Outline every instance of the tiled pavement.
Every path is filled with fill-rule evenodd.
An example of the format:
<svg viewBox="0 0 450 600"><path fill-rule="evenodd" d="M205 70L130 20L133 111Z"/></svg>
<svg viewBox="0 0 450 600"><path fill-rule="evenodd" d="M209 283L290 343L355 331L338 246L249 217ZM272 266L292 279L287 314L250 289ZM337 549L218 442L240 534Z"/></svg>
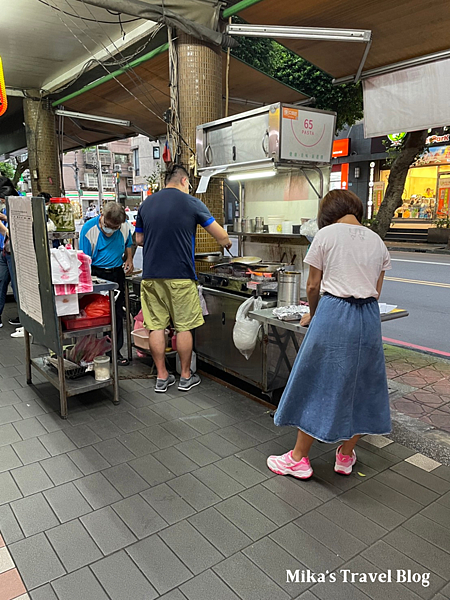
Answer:
<svg viewBox="0 0 450 600"><path fill-rule="evenodd" d="M307 483L274 475L265 466L266 455L291 448L295 431L276 428L264 407L208 379L186 395L171 387L169 395L154 394L152 380L136 379L121 382L121 405L113 406L107 391L69 400L69 419L63 422L57 414L57 392L45 382L29 388L24 382L21 340L10 340L6 326L0 335L0 531L8 548L0 551L0 600L20 599L47 600L249 600L432 599L450 598L450 470L386 438L366 438L360 445L355 473L346 479L332 472L334 447L316 443L311 454L315 477ZM343 569L353 573L387 573L391 568L393 583L367 582L343 583ZM430 585L397 581L397 569L420 578L429 573ZM27 589L2 585L1 576L13 577L15 567ZM327 574L325 583L301 582L308 571ZM298 571L299 583L286 583L286 570Z"/></svg>

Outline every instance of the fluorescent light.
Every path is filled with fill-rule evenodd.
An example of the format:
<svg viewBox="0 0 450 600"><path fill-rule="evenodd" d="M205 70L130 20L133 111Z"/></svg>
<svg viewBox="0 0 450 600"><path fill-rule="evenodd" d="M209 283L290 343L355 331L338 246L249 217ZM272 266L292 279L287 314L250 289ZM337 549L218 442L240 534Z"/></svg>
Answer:
<svg viewBox="0 0 450 600"><path fill-rule="evenodd" d="M237 24L227 25L227 34L234 36L238 36L268 38L282 38L329 41L358 42L363 42L368 43L371 39L371 30L363 30L328 28L304 27L252 25L245 24L239 25Z"/></svg>
<svg viewBox="0 0 450 600"><path fill-rule="evenodd" d="M106 117L76 112L60 109L55 110L55 114L61 116L78 119L92 121L120 126L126 127L130 127L130 121L122 120Z"/></svg>
<svg viewBox="0 0 450 600"><path fill-rule="evenodd" d="M266 178L271 177L276 175L276 171L272 169L270 170L251 171L247 172L244 171L230 174L226 177L231 181L239 181L253 179L262 178Z"/></svg>

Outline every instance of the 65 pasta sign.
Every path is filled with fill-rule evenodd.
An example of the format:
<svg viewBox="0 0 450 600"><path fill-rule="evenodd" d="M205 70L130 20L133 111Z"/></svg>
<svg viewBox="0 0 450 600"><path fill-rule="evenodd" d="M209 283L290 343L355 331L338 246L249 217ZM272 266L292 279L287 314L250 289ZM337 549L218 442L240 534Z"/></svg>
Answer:
<svg viewBox="0 0 450 600"><path fill-rule="evenodd" d="M1 56L0 59L0 116L1 116L6 112L7 108L7 100L5 83L2 63Z"/></svg>

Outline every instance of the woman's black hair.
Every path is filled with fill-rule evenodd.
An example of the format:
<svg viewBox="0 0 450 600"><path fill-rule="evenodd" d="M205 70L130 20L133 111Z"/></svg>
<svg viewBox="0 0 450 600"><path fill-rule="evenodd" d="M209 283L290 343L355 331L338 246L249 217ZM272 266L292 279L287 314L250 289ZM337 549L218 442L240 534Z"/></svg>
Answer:
<svg viewBox="0 0 450 600"><path fill-rule="evenodd" d="M19 195L10 179L6 177L0 177L0 198L5 198L9 196L17 196Z"/></svg>

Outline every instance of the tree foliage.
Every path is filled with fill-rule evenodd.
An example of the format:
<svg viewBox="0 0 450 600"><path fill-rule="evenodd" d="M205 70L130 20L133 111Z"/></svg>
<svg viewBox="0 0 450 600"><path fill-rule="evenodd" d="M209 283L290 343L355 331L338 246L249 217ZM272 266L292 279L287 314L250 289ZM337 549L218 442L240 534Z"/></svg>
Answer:
<svg viewBox="0 0 450 600"><path fill-rule="evenodd" d="M315 98L314 105L318 109L337 111L337 130L341 129L346 124L350 126L363 117L362 89L360 84L347 84L336 86L332 84L332 77L278 43L270 39L250 38L239 38L239 47L231 51L233 55L270 76L289 86L307 95Z"/></svg>
<svg viewBox="0 0 450 600"><path fill-rule="evenodd" d="M0 162L0 175L7 177L12 180L14 176L15 170L12 164L8 162Z"/></svg>

